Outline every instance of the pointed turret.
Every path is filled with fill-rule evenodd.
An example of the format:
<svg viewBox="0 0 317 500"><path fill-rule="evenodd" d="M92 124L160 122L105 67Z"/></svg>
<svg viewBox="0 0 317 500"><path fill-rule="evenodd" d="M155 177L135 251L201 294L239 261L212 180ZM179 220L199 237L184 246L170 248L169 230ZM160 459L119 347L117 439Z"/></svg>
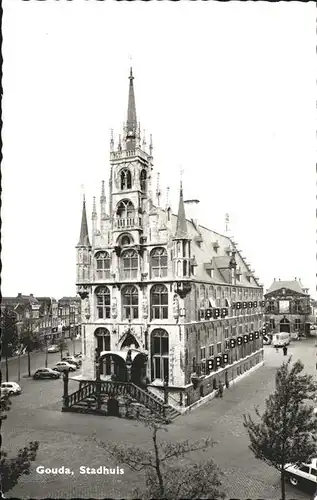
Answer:
<svg viewBox="0 0 317 500"><path fill-rule="evenodd" d="M130 68L129 85L128 109L127 117L126 134L126 149L131 150L135 149L136 145L136 141L138 132L138 127L136 111L134 91L133 81L134 79L132 71L132 68Z"/></svg>
<svg viewBox="0 0 317 500"><path fill-rule="evenodd" d="M177 220L176 228L176 232L175 234L174 239L188 239L187 226L186 221L184 204L183 193L182 181L181 180L180 187L180 191L179 204Z"/></svg>
<svg viewBox="0 0 317 500"><path fill-rule="evenodd" d="M77 246L91 246L90 243L88 231L87 217L86 210L86 205L85 198L84 196L83 201L82 218L81 223L80 238Z"/></svg>

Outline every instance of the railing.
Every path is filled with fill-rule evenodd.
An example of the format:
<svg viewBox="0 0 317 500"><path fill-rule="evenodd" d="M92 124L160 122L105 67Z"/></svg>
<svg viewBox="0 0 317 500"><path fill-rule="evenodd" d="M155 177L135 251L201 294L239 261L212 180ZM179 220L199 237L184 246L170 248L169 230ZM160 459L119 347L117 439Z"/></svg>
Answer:
<svg viewBox="0 0 317 500"><path fill-rule="evenodd" d="M65 398L64 405L67 409L68 408L76 404L86 398L94 394L95 392L95 382L90 382L88 383L75 392L69 395Z"/></svg>
<svg viewBox="0 0 317 500"><path fill-rule="evenodd" d="M127 218L120 218L114 219L114 227L118 229L140 227L142 226L142 219L139 217L129 217Z"/></svg>
<svg viewBox="0 0 317 500"><path fill-rule="evenodd" d="M102 394L106 394L112 396L124 395L129 394L129 383L125 382L101 381L100 386L100 393Z"/></svg>
<svg viewBox="0 0 317 500"><path fill-rule="evenodd" d="M147 392L143 390L139 387L132 383L129 383L129 394L133 397L139 402L151 410L157 413L161 416L165 416L165 408L164 403L160 402Z"/></svg>
<svg viewBox="0 0 317 500"><path fill-rule="evenodd" d="M163 400L162 401L157 397L145 391L133 383L125 382L101 381L100 382L92 381L75 392L67 396L64 401L64 408L70 408L86 398L91 396L101 395L106 394L110 396L129 395L135 399L153 412L157 414L161 417L166 417L165 413L166 407Z"/></svg>
<svg viewBox="0 0 317 500"><path fill-rule="evenodd" d="M142 158L146 160L148 160L148 155L139 148L137 148L133 150L126 150L115 152L111 152L110 154L110 158L113 159L118 159L128 157L132 157L137 155Z"/></svg>

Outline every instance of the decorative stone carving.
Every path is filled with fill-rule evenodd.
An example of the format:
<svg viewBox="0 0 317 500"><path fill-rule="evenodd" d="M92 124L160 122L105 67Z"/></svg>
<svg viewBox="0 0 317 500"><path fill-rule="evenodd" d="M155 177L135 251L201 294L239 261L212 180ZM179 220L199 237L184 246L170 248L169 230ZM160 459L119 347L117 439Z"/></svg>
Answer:
<svg viewBox="0 0 317 500"><path fill-rule="evenodd" d="M78 295L79 295L82 300L88 297L89 293L88 286L79 286L77 290Z"/></svg>
<svg viewBox="0 0 317 500"><path fill-rule="evenodd" d="M144 296L142 300L142 306L143 318L147 318L148 316L148 301L146 297Z"/></svg>
<svg viewBox="0 0 317 500"><path fill-rule="evenodd" d="M83 309L85 318L88 320L90 317L90 306L89 297L86 297L84 300L84 305Z"/></svg>
<svg viewBox="0 0 317 500"><path fill-rule="evenodd" d="M191 291L192 285L190 282L178 282L176 285L176 293L182 298L183 298Z"/></svg>
<svg viewBox="0 0 317 500"><path fill-rule="evenodd" d="M111 313L113 318L117 318L117 298L115 297L113 297L111 303Z"/></svg>
<svg viewBox="0 0 317 500"><path fill-rule="evenodd" d="M179 299L177 294L175 294L173 298L173 316L176 320L179 316Z"/></svg>

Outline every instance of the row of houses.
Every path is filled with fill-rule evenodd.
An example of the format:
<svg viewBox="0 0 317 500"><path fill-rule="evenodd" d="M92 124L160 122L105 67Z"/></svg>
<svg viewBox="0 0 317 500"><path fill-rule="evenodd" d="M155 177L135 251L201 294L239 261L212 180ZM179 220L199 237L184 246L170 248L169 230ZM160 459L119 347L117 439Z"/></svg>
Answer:
<svg viewBox="0 0 317 500"><path fill-rule="evenodd" d="M20 329L26 322L31 323L32 331L39 334L40 340L46 339L53 342L54 340L62 335L66 338L80 334L81 314L81 301L79 297L63 297L58 300L52 297L36 297L32 294L26 295L19 293L16 297L2 297L1 309L7 308L16 315L18 325Z"/></svg>

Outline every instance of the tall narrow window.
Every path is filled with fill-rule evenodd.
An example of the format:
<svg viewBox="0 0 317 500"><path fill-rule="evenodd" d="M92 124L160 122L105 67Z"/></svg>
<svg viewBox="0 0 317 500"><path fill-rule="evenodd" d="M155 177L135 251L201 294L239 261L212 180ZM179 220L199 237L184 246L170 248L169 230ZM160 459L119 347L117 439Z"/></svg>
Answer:
<svg viewBox="0 0 317 500"><path fill-rule="evenodd" d="M155 248L151 253L150 257L151 273L151 277L154 278L163 277L167 276L167 251L163 248Z"/></svg>
<svg viewBox="0 0 317 500"><path fill-rule="evenodd" d="M120 186L121 190L130 189L131 189L132 184L131 177L131 173L129 169L122 169L120 173Z"/></svg>
<svg viewBox="0 0 317 500"><path fill-rule="evenodd" d="M161 329L156 329L152 331L151 339L152 367L152 380L157 379L163 380L168 379L169 373L169 343L168 334L165 330Z"/></svg>
<svg viewBox="0 0 317 500"><path fill-rule="evenodd" d="M97 328L94 333L95 336L97 340L97 347L100 352L105 351L110 351L110 331L105 328Z"/></svg>
<svg viewBox="0 0 317 500"><path fill-rule="evenodd" d="M97 318L100 319L106 318L110 318L110 291L108 287L97 287L96 291L95 291L97 302Z"/></svg>
<svg viewBox="0 0 317 500"><path fill-rule="evenodd" d="M154 285L151 290L151 319L168 319L168 291L165 285Z"/></svg>
<svg viewBox="0 0 317 500"><path fill-rule="evenodd" d="M147 182L147 175L146 170L143 169L141 172L140 177L140 188L142 192L146 192Z"/></svg>
<svg viewBox="0 0 317 500"><path fill-rule="evenodd" d="M110 279L110 257L108 253L106 252L99 252L95 254L96 264L96 278L97 280L104 279Z"/></svg>
<svg viewBox="0 0 317 500"><path fill-rule="evenodd" d="M138 291L136 287L134 286L128 286L123 289L122 293L123 313L123 318L126 319L137 319L138 317L138 308L139 310L138 304L139 300L138 295Z"/></svg>
<svg viewBox="0 0 317 500"><path fill-rule="evenodd" d="M127 250L122 253L122 261L121 278L124 280L128 280L135 279L137 278L138 268L138 256L136 251L132 249L131 250Z"/></svg>

